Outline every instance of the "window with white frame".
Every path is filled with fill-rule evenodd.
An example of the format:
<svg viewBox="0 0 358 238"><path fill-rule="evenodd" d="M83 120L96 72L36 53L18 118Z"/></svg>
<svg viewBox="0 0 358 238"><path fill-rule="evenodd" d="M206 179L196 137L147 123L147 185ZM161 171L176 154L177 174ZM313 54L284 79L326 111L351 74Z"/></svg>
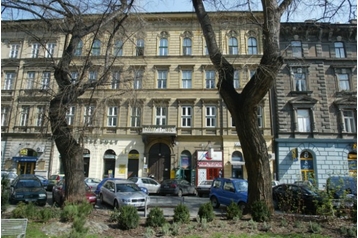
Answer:
<svg viewBox="0 0 358 238"><path fill-rule="evenodd" d="M49 58L53 57L56 44L54 43L47 43L46 46L45 57L48 58Z"/></svg>
<svg viewBox="0 0 358 238"><path fill-rule="evenodd" d="M112 127L118 126L117 125L117 118L118 108L115 106L110 106L112 107L108 107L108 116L107 114L108 121L107 126Z"/></svg>
<svg viewBox="0 0 358 238"><path fill-rule="evenodd" d="M183 88L187 89L192 88L192 71L190 70L183 70L182 73L182 88Z"/></svg>
<svg viewBox="0 0 358 238"><path fill-rule="evenodd" d="M134 73L134 80L133 85L134 89L141 89L142 87L143 74L143 70L135 70Z"/></svg>
<svg viewBox="0 0 358 238"><path fill-rule="evenodd" d="M45 107L43 106L37 106L37 113L36 122L36 126L41 127L39 126L43 126L44 122L45 114Z"/></svg>
<svg viewBox="0 0 358 238"><path fill-rule="evenodd" d="M161 125L166 125L167 121L166 123L167 117L167 107L159 106L157 106L156 109L156 113L155 117L156 125L160 126Z"/></svg>
<svg viewBox="0 0 358 238"><path fill-rule="evenodd" d="M311 130L310 114L310 110L308 109L297 109L297 131L300 132L310 132Z"/></svg>
<svg viewBox="0 0 358 238"><path fill-rule="evenodd" d="M302 46L301 41L291 41L291 45L292 55L293 57L297 57L301 58L302 56Z"/></svg>
<svg viewBox="0 0 358 238"><path fill-rule="evenodd" d="M97 39L95 39L92 45L91 54L93 56L99 56L101 51L101 41Z"/></svg>
<svg viewBox="0 0 358 238"><path fill-rule="evenodd" d="M192 107L190 106L182 106L182 116L181 114L182 120L182 127L191 127L192 125Z"/></svg>
<svg viewBox="0 0 358 238"><path fill-rule="evenodd" d="M15 78L15 72L6 72L5 75L4 84L4 88L2 89L7 90L12 90L13 88L13 86Z"/></svg>
<svg viewBox="0 0 358 238"><path fill-rule="evenodd" d="M94 106L85 106L84 111L84 123L89 126L93 125L93 120L94 110Z"/></svg>
<svg viewBox="0 0 358 238"><path fill-rule="evenodd" d="M132 109L131 118L131 126L133 127L137 127L141 126L141 119L140 121L141 115L141 108L137 107L133 107Z"/></svg>
<svg viewBox="0 0 358 238"><path fill-rule="evenodd" d="M116 40L114 44L114 56L122 56L123 54L123 41L119 40Z"/></svg>
<svg viewBox="0 0 358 238"><path fill-rule="evenodd" d="M342 42L335 42L334 45L336 58L346 58L344 43Z"/></svg>
<svg viewBox="0 0 358 238"><path fill-rule="evenodd" d="M304 69L300 67L296 68L292 68L292 71L294 83L294 90L297 91L307 91L307 87L306 74Z"/></svg>
<svg viewBox="0 0 358 238"><path fill-rule="evenodd" d="M257 50L257 42L256 38L252 37L249 37L248 40L248 54L251 55L256 55L258 51Z"/></svg>
<svg viewBox="0 0 358 238"><path fill-rule="evenodd" d="M184 55L188 56L192 54L192 40L190 38L186 37L185 39L184 37L183 44L183 55Z"/></svg>
<svg viewBox="0 0 358 238"><path fill-rule="evenodd" d="M20 45L18 44L11 44L10 47L9 58L18 58L19 48L20 50Z"/></svg>
<svg viewBox="0 0 358 238"><path fill-rule="evenodd" d="M346 70L342 69L344 70L342 70L338 73L337 74L338 84L340 92L341 91L349 91L350 89L349 75L346 71Z"/></svg>
<svg viewBox="0 0 358 238"><path fill-rule="evenodd" d="M66 120L68 125L72 125L74 124L75 112L75 106L69 106L66 112Z"/></svg>
<svg viewBox="0 0 358 238"><path fill-rule="evenodd" d="M258 126L259 128L263 128L263 108L260 106L258 106L257 109L257 114Z"/></svg>
<svg viewBox="0 0 358 238"><path fill-rule="evenodd" d="M29 71L28 73L27 71L26 87L26 89L32 89L34 88L35 76L36 75L34 71Z"/></svg>
<svg viewBox="0 0 358 238"><path fill-rule="evenodd" d="M95 83L97 81L97 77L98 73L97 71L89 71L89 83Z"/></svg>
<svg viewBox="0 0 358 238"><path fill-rule="evenodd" d="M72 71L70 74L71 78L72 79L70 79L72 84L76 84L78 81L79 73L76 71Z"/></svg>
<svg viewBox="0 0 358 238"><path fill-rule="evenodd" d="M216 125L216 107L214 106L206 106L206 113L205 117L206 121L206 127L215 127Z"/></svg>
<svg viewBox="0 0 358 238"><path fill-rule="evenodd" d="M143 39L139 39L137 40L136 51L136 56L143 56L144 54L144 41Z"/></svg>
<svg viewBox="0 0 358 238"><path fill-rule="evenodd" d="M112 74L111 90L112 89L117 89L119 88L120 80L120 72L118 71L114 71Z"/></svg>
<svg viewBox="0 0 358 238"><path fill-rule="evenodd" d="M31 48L32 46L31 51L31 57L33 58L37 58L39 57L40 45L41 47L40 43L32 43Z"/></svg>
<svg viewBox="0 0 358 238"><path fill-rule="evenodd" d="M79 43L78 43L74 53L74 56L80 56L82 55L83 45L82 39L81 41L80 39Z"/></svg>
<svg viewBox="0 0 358 238"><path fill-rule="evenodd" d="M158 75L158 80L157 78L158 84L158 89L165 89L167 86L167 79L168 71L166 70L159 70L157 71Z"/></svg>
<svg viewBox="0 0 358 238"><path fill-rule="evenodd" d="M159 44L159 55L162 56L167 56L168 54L168 39L166 38L161 38Z"/></svg>
<svg viewBox="0 0 358 238"><path fill-rule="evenodd" d="M51 73L49 72L43 72L42 75L42 77L40 89L45 90L50 88L50 83Z"/></svg>
<svg viewBox="0 0 358 238"><path fill-rule="evenodd" d="M240 71L238 70L234 70L233 85L235 89L241 88L240 87Z"/></svg>
<svg viewBox="0 0 358 238"><path fill-rule="evenodd" d="M9 107L7 106L1 106L1 126L7 126L9 121L8 116L9 118Z"/></svg>
<svg viewBox="0 0 358 238"><path fill-rule="evenodd" d="M237 38L233 37L232 37L230 38L229 39L229 54L232 55L237 55L238 53L238 42Z"/></svg>
<svg viewBox="0 0 358 238"><path fill-rule="evenodd" d="M28 106L23 106L21 107L20 120L20 126L27 126L28 124L29 117L29 113L30 107Z"/></svg>
<svg viewBox="0 0 358 238"><path fill-rule="evenodd" d="M354 111L350 110L343 110L342 113L343 116L344 132L351 133L355 133L356 131L355 115Z"/></svg>
<svg viewBox="0 0 358 238"><path fill-rule="evenodd" d="M213 70L210 70L206 71L206 87L207 89L211 89L215 88L215 71Z"/></svg>

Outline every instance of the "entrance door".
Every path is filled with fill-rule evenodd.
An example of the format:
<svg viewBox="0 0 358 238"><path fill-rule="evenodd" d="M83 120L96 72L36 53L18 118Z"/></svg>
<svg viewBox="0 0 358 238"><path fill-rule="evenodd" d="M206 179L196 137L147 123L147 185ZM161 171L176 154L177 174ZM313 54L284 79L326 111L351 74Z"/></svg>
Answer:
<svg viewBox="0 0 358 238"><path fill-rule="evenodd" d="M170 178L170 157L171 159L170 151L169 147L165 144L161 143L157 143L150 148L149 153L149 158L148 162L149 174L153 174L155 178L159 181Z"/></svg>
<svg viewBox="0 0 358 238"><path fill-rule="evenodd" d="M104 159L104 171L103 178L114 178L115 166L115 159Z"/></svg>
<svg viewBox="0 0 358 238"><path fill-rule="evenodd" d="M129 159L128 162L128 177L137 177L138 175L139 164L139 160L137 159Z"/></svg>
<svg viewBox="0 0 358 238"><path fill-rule="evenodd" d="M17 174L34 174L35 162L18 162L17 169Z"/></svg>
<svg viewBox="0 0 358 238"><path fill-rule="evenodd" d="M219 173L220 169L218 168L207 168L207 179L210 180L214 180L212 179L217 178L219 177Z"/></svg>

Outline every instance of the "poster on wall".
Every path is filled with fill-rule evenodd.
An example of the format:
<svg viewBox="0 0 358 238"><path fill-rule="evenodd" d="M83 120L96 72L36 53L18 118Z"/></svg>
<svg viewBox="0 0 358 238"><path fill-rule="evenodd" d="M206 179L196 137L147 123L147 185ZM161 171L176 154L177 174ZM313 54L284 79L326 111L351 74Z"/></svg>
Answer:
<svg viewBox="0 0 358 238"><path fill-rule="evenodd" d="M222 161L222 151L198 151L198 161Z"/></svg>
<svg viewBox="0 0 358 238"><path fill-rule="evenodd" d="M183 169L187 169L189 166L189 158L185 155L183 156L181 156L181 168Z"/></svg>
<svg viewBox="0 0 358 238"><path fill-rule="evenodd" d="M124 164L120 164L119 167L119 174L125 174L126 170L126 165Z"/></svg>
<svg viewBox="0 0 358 238"><path fill-rule="evenodd" d="M207 179L207 170L205 169L198 169L198 184L199 184L203 181Z"/></svg>

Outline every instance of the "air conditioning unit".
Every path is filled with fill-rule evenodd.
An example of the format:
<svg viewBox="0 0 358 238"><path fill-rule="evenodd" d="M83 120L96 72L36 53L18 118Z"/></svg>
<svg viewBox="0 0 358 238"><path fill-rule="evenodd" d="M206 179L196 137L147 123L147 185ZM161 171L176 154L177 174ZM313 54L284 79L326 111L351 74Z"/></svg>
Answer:
<svg viewBox="0 0 358 238"><path fill-rule="evenodd" d="M37 152L42 153L44 152L44 148L42 145L41 147L37 147Z"/></svg>

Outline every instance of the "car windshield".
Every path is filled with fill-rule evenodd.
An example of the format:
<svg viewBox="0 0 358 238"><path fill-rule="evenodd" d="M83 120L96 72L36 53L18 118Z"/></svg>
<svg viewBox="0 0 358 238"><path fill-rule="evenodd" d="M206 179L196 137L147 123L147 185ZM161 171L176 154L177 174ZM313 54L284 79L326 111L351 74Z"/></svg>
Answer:
<svg viewBox="0 0 358 238"><path fill-rule="evenodd" d="M19 180L16 186L18 188L23 188L21 187L28 188L33 188L42 187L41 182L37 180Z"/></svg>
<svg viewBox="0 0 358 238"><path fill-rule="evenodd" d="M119 192L132 192L141 191L139 187L137 185L133 184L116 184L116 191Z"/></svg>
<svg viewBox="0 0 358 238"><path fill-rule="evenodd" d="M328 183L329 189L341 190L345 190L350 189L353 194L356 194L357 192L357 182L354 178L348 177L332 177L329 181L329 185Z"/></svg>
<svg viewBox="0 0 358 238"><path fill-rule="evenodd" d="M247 192L248 190L248 183L245 181L234 181L235 187L236 187L238 191L243 192Z"/></svg>

